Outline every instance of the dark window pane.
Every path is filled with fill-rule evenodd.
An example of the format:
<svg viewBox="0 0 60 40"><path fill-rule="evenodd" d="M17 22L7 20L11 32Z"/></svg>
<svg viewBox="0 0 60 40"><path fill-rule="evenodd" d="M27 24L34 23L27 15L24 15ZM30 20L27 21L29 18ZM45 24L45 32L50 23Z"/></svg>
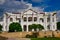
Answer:
<svg viewBox="0 0 60 40"><path fill-rule="evenodd" d="M24 27L24 31L26 31L27 26L26 25L22 26Z"/></svg>
<svg viewBox="0 0 60 40"><path fill-rule="evenodd" d="M28 21L32 21L32 17L28 17Z"/></svg>
<svg viewBox="0 0 60 40"><path fill-rule="evenodd" d="M41 21L44 22L43 18L40 18Z"/></svg>
<svg viewBox="0 0 60 40"><path fill-rule="evenodd" d="M51 21L50 20L50 18L47 18L47 22Z"/></svg>
<svg viewBox="0 0 60 40"><path fill-rule="evenodd" d="M27 17L23 17L25 18L22 20L27 21Z"/></svg>
<svg viewBox="0 0 60 40"><path fill-rule="evenodd" d="M10 18L10 21L13 21L13 18Z"/></svg>
<svg viewBox="0 0 60 40"><path fill-rule="evenodd" d="M34 17L34 21L37 21L37 17Z"/></svg>

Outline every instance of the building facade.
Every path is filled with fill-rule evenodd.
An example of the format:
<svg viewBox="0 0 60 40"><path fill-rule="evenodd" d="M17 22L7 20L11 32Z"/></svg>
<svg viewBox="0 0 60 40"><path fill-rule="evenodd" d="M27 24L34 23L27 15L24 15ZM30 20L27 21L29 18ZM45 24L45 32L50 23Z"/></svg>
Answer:
<svg viewBox="0 0 60 40"><path fill-rule="evenodd" d="M22 27L22 31L27 31L28 33L29 29L29 25L34 24L40 24L44 26L44 30L46 31L50 30L54 31L58 29L57 28L56 22L57 24L56 16L56 12L38 12L34 10L33 9L31 4L25 4L29 6L29 8L28 8L24 11L16 13L11 12L10 14L10 12L6 12L3 16L3 20L1 22L0 20L0 24L3 26L2 30L5 31L9 31L9 27L10 23L15 22L16 22L20 23Z"/></svg>

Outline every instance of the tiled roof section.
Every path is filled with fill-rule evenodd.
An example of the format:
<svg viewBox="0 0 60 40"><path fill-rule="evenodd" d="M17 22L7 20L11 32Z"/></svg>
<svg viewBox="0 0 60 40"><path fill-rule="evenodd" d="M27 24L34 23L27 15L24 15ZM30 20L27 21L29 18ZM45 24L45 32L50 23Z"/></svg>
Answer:
<svg viewBox="0 0 60 40"><path fill-rule="evenodd" d="M12 13L15 14L22 14L18 12L16 13Z"/></svg>
<svg viewBox="0 0 60 40"><path fill-rule="evenodd" d="M43 12L39 13L42 14L46 14Z"/></svg>
<svg viewBox="0 0 60 40"><path fill-rule="evenodd" d="M57 13L53 13L53 15L51 16L53 16Z"/></svg>

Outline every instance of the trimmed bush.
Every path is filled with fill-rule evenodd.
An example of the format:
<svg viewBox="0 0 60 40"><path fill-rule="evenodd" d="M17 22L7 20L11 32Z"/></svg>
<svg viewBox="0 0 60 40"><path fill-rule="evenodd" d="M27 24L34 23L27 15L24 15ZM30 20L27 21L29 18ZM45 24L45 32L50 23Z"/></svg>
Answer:
<svg viewBox="0 0 60 40"><path fill-rule="evenodd" d="M17 23L14 22L10 24L9 27L9 32L17 32L22 31L21 25L20 24L16 22Z"/></svg>

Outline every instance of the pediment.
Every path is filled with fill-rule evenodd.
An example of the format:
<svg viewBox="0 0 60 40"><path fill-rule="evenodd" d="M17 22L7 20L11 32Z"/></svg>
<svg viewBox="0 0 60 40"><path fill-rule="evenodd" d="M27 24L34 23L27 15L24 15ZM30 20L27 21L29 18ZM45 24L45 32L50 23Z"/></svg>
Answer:
<svg viewBox="0 0 60 40"><path fill-rule="evenodd" d="M38 13L31 9L28 10L23 13L26 14L36 14Z"/></svg>

